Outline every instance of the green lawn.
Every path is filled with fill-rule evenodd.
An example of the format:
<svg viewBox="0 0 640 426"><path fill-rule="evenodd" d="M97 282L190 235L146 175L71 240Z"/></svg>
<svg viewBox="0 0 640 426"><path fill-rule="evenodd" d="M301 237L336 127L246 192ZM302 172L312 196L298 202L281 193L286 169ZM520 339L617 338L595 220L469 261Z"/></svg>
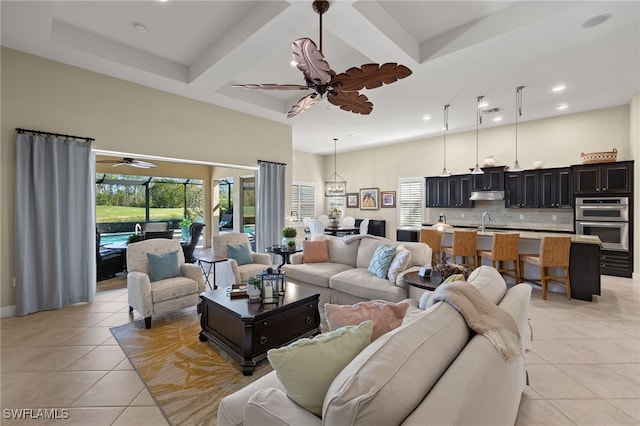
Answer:
<svg viewBox="0 0 640 426"><path fill-rule="evenodd" d="M145 209L136 207L106 206L96 206L96 219L98 223L115 222L133 222L145 220ZM182 220L184 213L183 208L150 208L150 220L155 221Z"/></svg>

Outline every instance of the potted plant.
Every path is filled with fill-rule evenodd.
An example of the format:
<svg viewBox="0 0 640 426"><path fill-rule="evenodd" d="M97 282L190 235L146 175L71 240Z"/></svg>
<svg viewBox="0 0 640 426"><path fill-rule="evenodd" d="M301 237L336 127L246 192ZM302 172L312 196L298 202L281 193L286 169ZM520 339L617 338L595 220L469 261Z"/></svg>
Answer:
<svg viewBox="0 0 640 426"><path fill-rule="evenodd" d="M283 238L282 243L284 247L290 246L290 242L293 242L293 245L295 245L295 238L297 235L297 231L295 227L290 225L286 225L281 231L281 234Z"/></svg>
<svg viewBox="0 0 640 426"><path fill-rule="evenodd" d="M261 295L262 288L262 284L261 280L256 277L250 277L247 282L247 294L250 300L256 300L260 299Z"/></svg>

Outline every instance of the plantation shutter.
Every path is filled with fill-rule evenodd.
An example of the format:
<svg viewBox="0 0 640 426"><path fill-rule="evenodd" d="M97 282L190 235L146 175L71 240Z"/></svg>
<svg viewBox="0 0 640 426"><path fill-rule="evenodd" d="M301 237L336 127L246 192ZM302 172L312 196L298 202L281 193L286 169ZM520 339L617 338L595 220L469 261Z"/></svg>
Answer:
<svg viewBox="0 0 640 426"><path fill-rule="evenodd" d="M297 212L300 220L306 217L315 218L315 186L311 184L294 184L292 190L292 209Z"/></svg>
<svg viewBox="0 0 640 426"><path fill-rule="evenodd" d="M401 179L399 183L399 195L398 199L399 213L399 226L421 227L423 222L424 205L423 200L423 195L424 191L422 178L410 178L405 179Z"/></svg>

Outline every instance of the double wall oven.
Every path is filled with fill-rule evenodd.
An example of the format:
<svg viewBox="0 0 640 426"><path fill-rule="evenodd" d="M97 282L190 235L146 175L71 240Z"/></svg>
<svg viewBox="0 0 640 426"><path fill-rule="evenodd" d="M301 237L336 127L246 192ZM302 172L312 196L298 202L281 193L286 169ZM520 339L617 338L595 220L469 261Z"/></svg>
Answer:
<svg viewBox="0 0 640 426"><path fill-rule="evenodd" d="M586 235L595 235L599 237L602 243L602 249L625 252L629 252L629 202L628 197L577 197L575 208L576 233Z"/></svg>

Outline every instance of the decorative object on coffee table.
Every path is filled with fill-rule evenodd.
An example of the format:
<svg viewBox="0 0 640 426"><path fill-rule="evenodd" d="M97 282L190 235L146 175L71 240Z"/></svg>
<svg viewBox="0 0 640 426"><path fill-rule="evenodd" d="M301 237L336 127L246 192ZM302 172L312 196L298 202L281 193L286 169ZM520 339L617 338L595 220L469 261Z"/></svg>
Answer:
<svg viewBox="0 0 640 426"><path fill-rule="evenodd" d="M271 267L256 276L261 281L262 299L262 304L278 304L280 296L284 296L285 292L285 274L278 271L274 271Z"/></svg>
<svg viewBox="0 0 640 426"><path fill-rule="evenodd" d="M254 277L250 277L247 283L246 291L248 296L250 300L256 301L260 300L262 292L262 282L260 278Z"/></svg>

